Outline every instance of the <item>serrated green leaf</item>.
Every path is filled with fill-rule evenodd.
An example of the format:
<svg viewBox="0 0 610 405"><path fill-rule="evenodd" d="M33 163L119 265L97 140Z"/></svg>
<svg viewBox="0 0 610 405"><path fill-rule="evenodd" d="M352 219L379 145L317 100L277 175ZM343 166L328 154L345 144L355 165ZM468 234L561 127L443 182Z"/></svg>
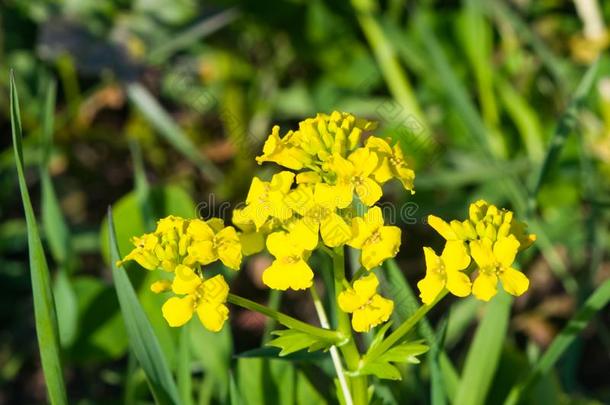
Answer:
<svg viewBox="0 0 610 405"><path fill-rule="evenodd" d="M379 345L383 340L384 337L386 333L393 323L392 321L388 321L378 330L375 336L371 342L369 346L369 351L373 349Z"/></svg>
<svg viewBox="0 0 610 405"><path fill-rule="evenodd" d="M381 379L397 380L401 380L402 378L400 371L396 367L391 364L387 362L379 361L376 361L368 363L364 367L357 371L357 375L373 375Z"/></svg>
<svg viewBox="0 0 610 405"><path fill-rule="evenodd" d="M125 323L131 349L146 375L149 385L157 403L162 404L180 404L178 391L172 375L151 325L140 304L129 279L123 268L115 265L120 258L114 229L112 213L109 208L108 217L108 229L110 253L110 259L114 284Z"/></svg>
<svg viewBox="0 0 610 405"><path fill-rule="evenodd" d="M289 329L271 332L273 335L280 336L268 342L267 345L282 348L278 356L284 356L307 348L310 351L318 350L330 347L333 343L321 340L317 337L308 334L303 332Z"/></svg>
<svg viewBox="0 0 610 405"><path fill-rule="evenodd" d="M36 329L42 366L50 404L67 404L67 398L61 364L57 320L49 271L39 234L38 226L35 217L25 179L22 146L22 130L21 126L18 95L13 74L11 71L10 82L10 106L12 135L14 154L22 202L26 219L28 239L29 258Z"/></svg>
<svg viewBox="0 0 610 405"><path fill-rule="evenodd" d="M429 347L420 341L412 342L403 343L393 347L379 357L379 359L388 362L402 363L400 362L420 363L415 356L425 353L429 350Z"/></svg>

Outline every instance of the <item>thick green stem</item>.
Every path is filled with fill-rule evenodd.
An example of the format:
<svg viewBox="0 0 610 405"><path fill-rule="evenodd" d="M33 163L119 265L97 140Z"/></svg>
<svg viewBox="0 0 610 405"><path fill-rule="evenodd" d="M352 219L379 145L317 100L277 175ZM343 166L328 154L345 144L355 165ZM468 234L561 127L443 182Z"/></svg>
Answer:
<svg viewBox="0 0 610 405"><path fill-rule="evenodd" d="M349 371L355 371L359 369L361 357L353 337L349 318L347 314L339 310L337 311L338 329L344 336L350 337L346 344L340 347L342 353L347 367ZM336 298L344 290L343 284L345 280L344 250L342 246L334 249L332 257L333 259L333 267L335 290ZM368 404L368 385L366 376L353 376L350 378L352 397L355 405L364 405Z"/></svg>
<svg viewBox="0 0 610 405"><path fill-rule="evenodd" d="M338 331L319 328L301 321L297 319L250 300L230 293L228 296L228 302L244 308L258 312L275 320L285 326L289 328L301 331L328 341L334 342L334 344L339 345L343 343L346 339L346 335Z"/></svg>

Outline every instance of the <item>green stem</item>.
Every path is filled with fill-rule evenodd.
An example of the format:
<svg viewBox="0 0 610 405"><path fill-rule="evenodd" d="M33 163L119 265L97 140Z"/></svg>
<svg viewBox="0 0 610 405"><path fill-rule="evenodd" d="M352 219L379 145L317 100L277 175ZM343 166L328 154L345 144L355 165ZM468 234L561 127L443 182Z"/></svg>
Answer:
<svg viewBox="0 0 610 405"><path fill-rule="evenodd" d="M346 335L338 331L324 329L310 325L297 319L250 300L230 293L228 296L228 302L246 309L258 312L275 320L288 328L295 329L334 343L334 344L339 345L346 340Z"/></svg>
<svg viewBox="0 0 610 405"><path fill-rule="evenodd" d="M355 371L359 369L361 357L352 335L351 324L347 313L337 309L338 329L344 336L348 336L349 338L346 344L340 347L342 353L349 371ZM343 284L345 280L344 250L342 246L334 249L332 257L333 261L333 267L335 290L336 298L344 290ZM365 376L354 376L350 377L352 396L355 405L364 405L368 404L368 388L367 377Z"/></svg>
<svg viewBox="0 0 610 405"><path fill-rule="evenodd" d="M332 345L329 350L331 357L343 395L345 403L345 405L353 405L353 401L344 372L339 352L336 346ZM315 283L310 288L312 298L320 323L323 328L329 329L330 325L323 305L315 288Z"/></svg>
<svg viewBox="0 0 610 405"><path fill-rule="evenodd" d="M434 301L430 304L421 306L412 316L407 319L386 338L376 347L364 356L363 362L370 361L376 358L388 350L401 339L426 315L448 292L446 289L440 293Z"/></svg>

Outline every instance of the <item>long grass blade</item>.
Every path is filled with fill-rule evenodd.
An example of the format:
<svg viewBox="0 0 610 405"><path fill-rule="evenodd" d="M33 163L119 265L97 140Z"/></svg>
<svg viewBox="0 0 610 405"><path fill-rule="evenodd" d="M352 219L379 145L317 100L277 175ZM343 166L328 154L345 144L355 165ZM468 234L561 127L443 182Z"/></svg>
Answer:
<svg viewBox="0 0 610 405"><path fill-rule="evenodd" d="M170 116L148 90L139 83L132 83L127 86L128 96L130 100L169 143L197 166L208 180L215 183L221 181L224 177L221 171L208 159L202 154Z"/></svg>
<svg viewBox="0 0 610 405"><path fill-rule="evenodd" d="M589 297L581 308L561 332L553 341L544 354L521 382L512 388L504 405L515 405L540 377L546 374L555 364L566 350L595 315L610 302L610 280L606 280L603 284L598 287Z"/></svg>
<svg viewBox="0 0 610 405"><path fill-rule="evenodd" d="M559 121L556 129L552 137L543 162L536 176L533 187L528 200L528 207L531 212L536 208L536 197L540 189L550 170L559 158L560 153L569 135L574 128L577 122L577 116L584 101L591 89L597 75L599 60L590 66L579 84L566 109Z"/></svg>
<svg viewBox="0 0 610 405"><path fill-rule="evenodd" d="M51 286L51 280L37 225L25 179L22 146L22 132L18 96L13 74L11 71L10 82L10 105L12 136L15 159L21 196L26 218L28 239L30 271L37 337L44 376L50 403L54 405L67 404L67 398L61 363L56 311Z"/></svg>
<svg viewBox="0 0 610 405"><path fill-rule="evenodd" d="M508 326L512 299L505 291L500 291L488 305L486 313L477 330L473 341L468 352L458 391L453 401L454 405L460 404L479 405L484 403L498 365Z"/></svg>
<svg viewBox="0 0 610 405"><path fill-rule="evenodd" d="M108 214L109 242L113 279L128 336L131 349L145 373L154 398L158 404L180 404L177 387L152 327L139 302L136 294L124 269L115 265L120 258L115 235L112 213L110 208Z"/></svg>

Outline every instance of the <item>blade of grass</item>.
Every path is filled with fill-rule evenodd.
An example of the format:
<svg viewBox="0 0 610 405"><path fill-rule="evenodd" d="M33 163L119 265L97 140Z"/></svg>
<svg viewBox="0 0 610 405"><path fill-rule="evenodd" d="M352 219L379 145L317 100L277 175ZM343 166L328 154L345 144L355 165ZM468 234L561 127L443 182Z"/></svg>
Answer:
<svg viewBox="0 0 610 405"><path fill-rule="evenodd" d="M185 405L193 405L192 385L191 364L190 339L189 325L187 324L182 329L180 333L180 337L177 373L178 388L180 395L181 403Z"/></svg>
<svg viewBox="0 0 610 405"><path fill-rule="evenodd" d="M531 213L535 210L537 202L537 195L552 166L558 161L560 153L569 135L573 130L577 122L577 116L583 103L585 98L590 91L597 75L599 60L590 66L580 82L569 103L566 109L560 118L556 129L552 137L543 162L535 178L533 187L528 200L528 208Z"/></svg>
<svg viewBox="0 0 610 405"><path fill-rule="evenodd" d="M136 294L124 269L115 265L120 258L115 235L112 212L109 207L108 214L109 241L110 251L110 261L112 265L112 274L115 287L128 336L131 349L145 373L156 403L161 404L180 404L178 391L154 331L139 302Z"/></svg>
<svg viewBox="0 0 610 405"><path fill-rule="evenodd" d="M478 328L467 355L458 390L453 402L455 404L479 405L484 403L498 365L508 326L512 298L503 291L499 291L488 305L485 315Z"/></svg>
<svg viewBox="0 0 610 405"><path fill-rule="evenodd" d="M153 96L145 87L138 83L132 83L127 86L127 93L130 100L169 143L186 157L199 168L206 179L214 183L222 181L224 176L220 170L206 157L200 153L198 149Z"/></svg>
<svg viewBox="0 0 610 405"><path fill-rule="evenodd" d="M230 8L214 15L185 30L151 51L148 57L149 62L153 64L161 63L174 53L194 43L226 26L235 20L240 14L239 10L235 8Z"/></svg>
<svg viewBox="0 0 610 405"><path fill-rule="evenodd" d="M21 126L18 96L13 73L11 70L10 81L10 109L13 146L21 196L26 218L28 239L29 258L36 329L42 366L50 403L54 405L67 404L67 398L61 364L57 321L49 271L39 234L37 225L25 179L22 146L22 130Z"/></svg>
<svg viewBox="0 0 610 405"><path fill-rule="evenodd" d="M544 354L524 378L512 388L505 402L505 405L515 405L540 377L548 373L566 350L578 336L596 314L610 302L610 280L605 280L589 297L581 308L556 338L552 342Z"/></svg>

